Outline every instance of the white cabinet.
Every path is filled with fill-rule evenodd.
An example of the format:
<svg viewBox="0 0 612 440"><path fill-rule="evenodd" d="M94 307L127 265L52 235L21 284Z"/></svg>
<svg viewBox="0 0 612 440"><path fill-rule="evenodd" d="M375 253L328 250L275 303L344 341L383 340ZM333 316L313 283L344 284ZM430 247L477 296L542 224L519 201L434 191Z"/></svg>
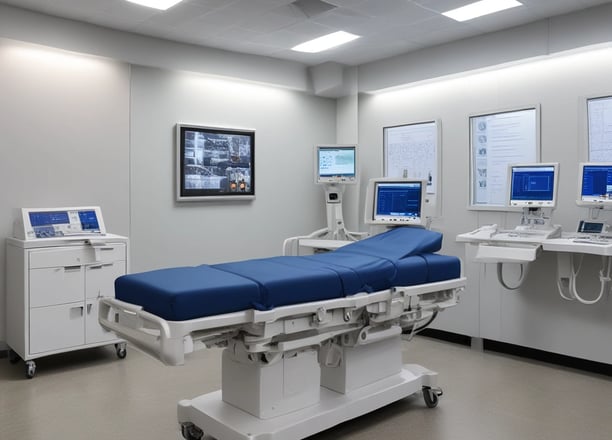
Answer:
<svg viewBox="0 0 612 440"><path fill-rule="evenodd" d="M125 357L125 343L99 325L98 320L98 302L101 297L114 297L114 280L127 272L128 252L128 240L124 237L108 234L103 241L92 242L82 239L58 240L31 240L7 239L7 342L12 352L12 360L17 360L17 355L26 361L26 377L33 377L36 367L32 359L57 353L115 343L118 357Z"/></svg>

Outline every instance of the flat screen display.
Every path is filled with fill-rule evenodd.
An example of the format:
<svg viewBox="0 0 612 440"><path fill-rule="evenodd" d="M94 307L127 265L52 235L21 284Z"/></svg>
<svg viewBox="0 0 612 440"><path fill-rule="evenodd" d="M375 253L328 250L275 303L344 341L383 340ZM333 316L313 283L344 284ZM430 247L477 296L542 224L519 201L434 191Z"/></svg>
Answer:
<svg viewBox="0 0 612 440"><path fill-rule="evenodd" d="M334 145L332 146L317 146L316 151L316 177L317 183L355 183L357 176L357 147L352 145Z"/></svg>
<svg viewBox="0 0 612 440"><path fill-rule="evenodd" d="M514 165L510 167L510 205L520 207L556 207L556 193L557 181L556 183L557 166L552 164L536 164L532 165Z"/></svg>
<svg viewBox="0 0 612 440"><path fill-rule="evenodd" d="M580 183L580 197L578 201L578 205L592 205L594 206L606 204L612 204L612 163L584 163L580 165L579 175Z"/></svg>
<svg viewBox="0 0 612 440"><path fill-rule="evenodd" d="M377 182L375 186L374 213L374 222L387 222L391 223L395 222L417 224L421 224L421 215L423 195L423 188L421 180L411 182Z"/></svg>
<svg viewBox="0 0 612 440"><path fill-rule="evenodd" d="M177 147L178 152L177 163L177 201L193 201L225 198L242 199L254 199L255 191L255 164L254 160L255 136L255 131L186 125L178 125L177 132Z"/></svg>
<svg viewBox="0 0 612 440"><path fill-rule="evenodd" d="M45 238L97 233L101 232L99 221L95 210L73 210L63 211L33 211L29 212L29 221L36 238Z"/></svg>

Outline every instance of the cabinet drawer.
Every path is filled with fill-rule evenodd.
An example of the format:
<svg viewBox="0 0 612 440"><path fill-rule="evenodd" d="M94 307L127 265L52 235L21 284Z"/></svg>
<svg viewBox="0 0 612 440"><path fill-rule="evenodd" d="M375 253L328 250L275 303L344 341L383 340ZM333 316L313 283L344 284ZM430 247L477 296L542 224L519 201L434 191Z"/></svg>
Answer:
<svg viewBox="0 0 612 440"><path fill-rule="evenodd" d="M58 304L64 304L84 300L85 277L84 276L85 271L83 266L72 266L32 269L29 273L29 293L30 307L39 307Z"/></svg>
<svg viewBox="0 0 612 440"><path fill-rule="evenodd" d="M85 270L86 272L85 281L86 289L86 298L114 297L114 282L116 278L126 273L126 261L115 261L110 263L104 263L87 266Z"/></svg>
<svg viewBox="0 0 612 440"><path fill-rule="evenodd" d="M29 258L30 268L38 268L68 266L73 266L83 264L92 264L98 262L102 263L126 259L125 250L125 244L121 243L112 243L107 245L98 247L94 247L87 245L75 247L65 247L49 249L39 249L30 251Z"/></svg>
<svg viewBox="0 0 612 440"><path fill-rule="evenodd" d="M33 354L79 346L84 344L85 340L85 311L84 302L80 303L30 309L30 330L29 334L30 342L30 346L29 353Z"/></svg>

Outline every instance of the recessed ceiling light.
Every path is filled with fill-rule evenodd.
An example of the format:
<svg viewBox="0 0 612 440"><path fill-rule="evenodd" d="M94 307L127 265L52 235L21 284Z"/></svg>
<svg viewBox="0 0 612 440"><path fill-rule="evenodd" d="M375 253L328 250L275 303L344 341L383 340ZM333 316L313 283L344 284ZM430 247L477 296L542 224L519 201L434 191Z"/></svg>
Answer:
<svg viewBox="0 0 612 440"><path fill-rule="evenodd" d="M513 0L482 0L471 4L442 13L444 15L455 20L460 22L512 8L523 5L519 1Z"/></svg>
<svg viewBox="0 0 612 440"><path fill-rule="evenodd" d="M361 37L357 35L342 31L338 31L306 42L293 47L292 50L301 52L316 53L347 43Z"/></svg>
<svg viewBox="0 0 612 440"><path fill-rule="evenodd" d="M183 0L127 0L127 1L144 6L153 8L161 10L166 10Z"/></svg>

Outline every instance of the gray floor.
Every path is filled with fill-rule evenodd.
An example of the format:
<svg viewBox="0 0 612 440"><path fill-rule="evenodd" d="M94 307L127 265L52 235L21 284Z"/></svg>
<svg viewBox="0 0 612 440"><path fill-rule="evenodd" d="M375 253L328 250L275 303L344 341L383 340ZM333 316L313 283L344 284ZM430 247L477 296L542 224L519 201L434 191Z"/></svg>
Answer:
<svg viewBox="0 0 612 440"><path fill-rule="evenodd" d="M476 439L513 440L608 440L612 438L612 378L488 352L479 352L466 347L418 336L405 346L404 362L421 364L440 373L439 382L445 393L436 409L428 409L420 396L416 395L314 436L309 440L368 439L403 440L407 439L450 440ZM184 367L167 367L131 348L126 360L118 360L112 348L106 347L39 359L37 376L31 380L25 380L23 364L11 365L7 359L0 359L0 439L47 440L100 439L177 439L176 402L217 389L220 383L220 349L195 352Z"/></svg>

